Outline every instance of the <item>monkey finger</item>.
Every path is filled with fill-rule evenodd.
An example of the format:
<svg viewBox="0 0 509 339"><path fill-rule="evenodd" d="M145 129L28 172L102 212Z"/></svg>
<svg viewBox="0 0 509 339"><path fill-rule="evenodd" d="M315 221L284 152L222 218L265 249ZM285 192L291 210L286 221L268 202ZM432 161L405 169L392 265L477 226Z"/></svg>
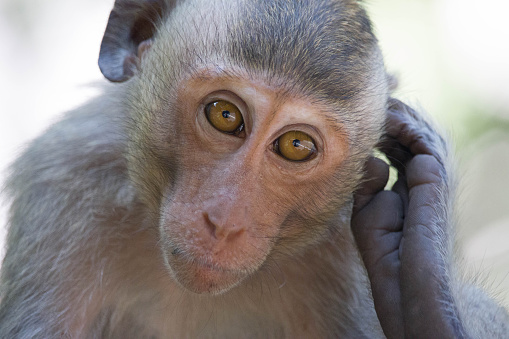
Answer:
<svg viewBox="0 0 509 339"><path fill-rule="evenodd" d="M384 333L387 338L404 338L404 323L403 310L401 306L401 291L399 277L401 264L399 260L399 252L396 250L381 257L377 265L371 268L368 274L370 281L371 289L376 313Z"/></svg>
<svg viewBox="0 0 509 339"><path fill-rule="evenodd" d="M443 148L445 143L441 136L414 110L397 99L389 99L389 106L386 119L386 130L387 136L394 138L403 146L407 148L412 154L427 154L435 156L442 162L441 155L438 150Z"/></svg>
<svg viewBox="0 0 509 339"><path fill-rule="evenodd" d="M441 191L436 193L444 194L448 192L445 187L447 176L446 170L436 157L421 154L416 156L408 163L406 173L408 189L410 190L417 186L425 184L431 184L439 186L438 188L442 189Z"/></svg>
<svg viewBox="0 0 509 339"><path fill-rule="evenodd" d="M407 178L410 199L403 229L404 244L401 250L401 290L403 313L405 317L405 336L411 338L461 337L463 330L457 316L448 305L454 305L450 290L447 266L444 260L444 251L448 251L445 236L447 212L443 206L444 194L447 194L442 175L443 167L435 157L427 155L419 155L414 157L408 165Z"/></svg>
<svg viewBox="0 0 509 339"><path fill-rule="evenodd" d="M400 268L399 249L402 236L403 214L403 208L401 199L394 191L383 191L376 194L372 200L352 219L352 230L368 273L376 312L385 334L388 338L403 338L403 316L401 306L400 281Z"/></svg>
<svg viewBox="0 0 509 339"><path fill-rule="evenodd" d="M398 194L400 197L402 201L403 209L403 215L405 216L408 209L409 196L408 193L407 179L405 175L401 173L398 174L398 179L392 188L392 191Z"/></svg>
<svg viewBox="0 0 509 339"><path fill-rule="evenodd" d="M401 232L403 224L403 208L401 198L395 193L391 191L381 191L375 195L369 203L352 218L352 231L367 268L377 264L378 260L387 254L398 249L401 238Z"/></svg>
<svg viewBox="0 0 509 339"><path fill-rule="evenodd" d="M354 194L354 205L353 214L357 213L361 209L367 204L376 193L384 189L389 177L389 166L382 160L371 156L364 165L364 174L360 186Z"/></svg>

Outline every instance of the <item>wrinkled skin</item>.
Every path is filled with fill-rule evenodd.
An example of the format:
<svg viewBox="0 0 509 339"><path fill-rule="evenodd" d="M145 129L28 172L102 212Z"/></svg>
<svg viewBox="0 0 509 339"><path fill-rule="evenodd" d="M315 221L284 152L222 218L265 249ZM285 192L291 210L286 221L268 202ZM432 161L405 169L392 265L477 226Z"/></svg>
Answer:
<svg viewBox="0 0 509 339"><path fill-rule="evenodd" d="M443 254L449 250L445 236L447 226L447 213L442 204L448 196L448 180L439 144L444 142L405 105L395 99L391 101L387 117L387 136L379 146L398 170L398 180L391 190L384 190L389 177L389 166L381 159L371 158L366 165L366 180L356 194L352 220L352 229L369 275L376 310L385 334L390 338L417 338L464 337L464 330L457 316L451 296L447 267Z"/></svg>

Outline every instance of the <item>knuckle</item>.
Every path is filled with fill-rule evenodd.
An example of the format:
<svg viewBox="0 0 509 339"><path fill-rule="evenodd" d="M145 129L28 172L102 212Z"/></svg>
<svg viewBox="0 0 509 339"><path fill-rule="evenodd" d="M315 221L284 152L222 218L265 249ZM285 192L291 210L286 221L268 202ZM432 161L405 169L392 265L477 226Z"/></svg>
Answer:
<svg viewBox="0 0 509 339"><path fill-rule="evenodd" d="M443 183L446 179L445 170L444 166L440 163L436 157L431 155L425 154L418 154L412 158L407 167L407 175L409 183L409 186L414 186L427 183L437 184L438 185Z"/></svg>

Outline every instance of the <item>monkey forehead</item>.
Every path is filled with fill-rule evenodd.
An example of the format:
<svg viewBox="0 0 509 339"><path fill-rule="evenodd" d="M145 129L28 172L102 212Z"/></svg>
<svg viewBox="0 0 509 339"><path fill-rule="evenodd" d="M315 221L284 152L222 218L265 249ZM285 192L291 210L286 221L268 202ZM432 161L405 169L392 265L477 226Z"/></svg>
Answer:
<svg viewBox="0 0 509 339"><path fill-rule="evenodd" d="M197 2L194 6L178 6L170 15L159 35L165 42L165 46L159 51L168 59L178 60L180 65L176 67L168 67L171 71L192 67L195 62L201 63L215 59L239 66L258 74L266 73L267 80L285 78L287 87L293 86L304 92L337 100L350 101L360 96L360 90L366 88L366 81L373 77L373 63L379 64L376 59L380 58L376 39L372 31L370 22L365 12L356 1L347 0L301 1L273 0L240 0L214 1L188 0L189 3Z"/></svg>
<svg viewBox="0 0 509 339"><path fill-rule="evenodd" d="M275 77L282 77L288 80L288 85L292 84L304 92L337 100L350 101L357 97L360 90L366 88L366 81L373 76L372 60L379 58L377 42L366 14L356 1L270 1L257 0L244 2L238 9L237 19L230 23L227 39L227 55L234 63L258 72L262 72Z"/></svg>

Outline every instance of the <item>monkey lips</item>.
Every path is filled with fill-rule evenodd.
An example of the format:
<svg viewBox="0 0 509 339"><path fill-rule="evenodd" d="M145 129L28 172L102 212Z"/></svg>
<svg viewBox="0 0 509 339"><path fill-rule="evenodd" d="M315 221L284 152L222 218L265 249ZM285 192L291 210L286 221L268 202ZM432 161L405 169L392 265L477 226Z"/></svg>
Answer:
<svg viewBox="0 0 509 339"><path fill-rule="evenodd" d="M226 269L217 265L208 263L204 261L195 259L190 259L189 256L181 252L177 249L165 255L165 260L173 276L177 282L185 288L193 292L198 293L220 294L236 286L248 276L249 272L245 270Z"/></svg>

